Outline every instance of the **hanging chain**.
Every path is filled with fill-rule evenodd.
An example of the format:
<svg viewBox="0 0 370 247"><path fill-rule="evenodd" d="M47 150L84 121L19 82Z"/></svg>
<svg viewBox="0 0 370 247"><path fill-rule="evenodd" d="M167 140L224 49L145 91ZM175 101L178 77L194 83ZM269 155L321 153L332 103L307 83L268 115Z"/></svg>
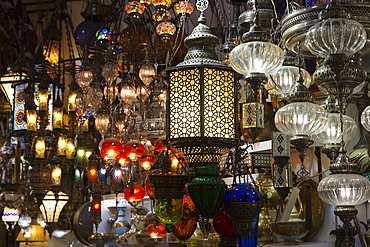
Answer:
<svg viewBox="0 0 370 247"><path fill-rule="evenodd" d="M222 28L225 29L226 27L225 22L221 9L220 3L219 1L221 0L215 0L216 8L218 12L218 13L220 19Z"/></svg>

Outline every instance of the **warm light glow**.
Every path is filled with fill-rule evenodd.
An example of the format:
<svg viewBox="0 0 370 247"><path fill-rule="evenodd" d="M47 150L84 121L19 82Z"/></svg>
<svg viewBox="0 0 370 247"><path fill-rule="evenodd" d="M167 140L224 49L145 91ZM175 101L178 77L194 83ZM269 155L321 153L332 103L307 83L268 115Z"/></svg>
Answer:
<svg viewBox="0 0 370 247"><path fill-rule="evenodd" d="M96 203L95 202L93 206L94 210L100 210L101 206L101 204L97 202Z"/></svg>
<svg viewBox="0 0 370 247"><path fill-rule="evenodd" d="M74 155L75 149L74 140L71 138L69 138L67 142L66 157L68 159L74 159Z"/></svg>
<svg viewBox="0 0 370 247"><path fill-rule="evenodd" d="M53 129L62 129L63 127L63 110L60 108L54 108L53 111L53 116L52 123Z"/></svg>
<svg viewBox="0 0 370 247"><path fill-rule="evenodd" d="M45 141L44 137L38 137L35 145L35 149L36 153L35 157L39 159L41 159L45 158Z"/></svg>
<svg viewBox="0 0 370 247"><path fill-rule="evenodd" d="M47 89L45 90L39 90L37 96L38 94L38 100L39 104L38 105L40 110L43 111L47 111L48 109L49 92Z"/></svg>
<svg viewBox="0 0 370 247"><path fill-rule="evenodd" d="M56 166L54 166L52 170L51 179L52 185L59 186L61 185L62 173L62 171L60 167Z"/></svg>
<svg viewBox="0 0 370 247"><path fill-rule="evenodd" d="M43 217L41 213L39 213L37 217L37 222L43 229L46 225L46 222L45 222Z"/></svg>
<svg viewBox="0 0 370 247"><path fill-rule="evenodd" d="M151 169L151 163L150 162L146 160L146 161L140 163L140 165L141 165L143 169L147 171Z"/></svg>
<svg viewBox="0 0 370 247"><path fill-rule="evenodd" d="M2 216L2 221L7 222L17 222L19 219L19 212L18 210L14 208L10 208L6 206L5 205Z"/></svg>
<svg viewBox="0 0 370 247"><path fill-rule="evenodd" d="M58 222L59 216L61 211L68 201L69 198L68 195L61 191L58 194L57 199L53 191L48 191L44 198L43 197L42 203L40 206L40 210L42 213L45 222Z"/></svg>
<svg viewBox="0 0 370 247"><path fill-rule="evenodd" d="M77 92L73 93L70 93L68 96L68 107L69 111L75 111L76 107L77 109L76 100L77 96Z"/></svg>
<svg viewBox="0 0 370 247"><path fill-rule="evenodd" d="M27 110L27 119L26 117L27 123L27 130L30 131L36 131L37 129L37 115L36 110Z"/></svg>
<svg viewBox="0 0 370 247"><path fill-rule="evenodd" d="M57 147L58 155L59 156L66 156L67 150L67 140L65 136L64 135L60 135L58 139Z"/></svg>
<svg viewBox="0 0 370 247"><path fill-rule="evenodd" d="M53 64L55 64L59 62L59 50L60 42L55 40L52 40L50 44L50 46L44 46L43 49L43 54L46 60Z"/></svg>

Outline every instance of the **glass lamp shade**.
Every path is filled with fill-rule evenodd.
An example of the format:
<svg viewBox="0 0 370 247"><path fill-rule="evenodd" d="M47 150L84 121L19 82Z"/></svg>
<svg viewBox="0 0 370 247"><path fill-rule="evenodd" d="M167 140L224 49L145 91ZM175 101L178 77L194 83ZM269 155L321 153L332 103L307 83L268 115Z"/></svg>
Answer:
<svg viewBox="0 0 370 247"><path fill-rule="evenodd" d="M63 208L67 203L69 198L68 195L61 191L59 192L54 193L53 191L48 191L42 201L42 203L40 206L40 210L46 223L53 223L58 222L59 218L59 216Z"/></svg>
<svg viewBox="0 0 370 247"><path fill-rule="evenodd" d="M326 128L321 132L317 134L313 135L314 140L320 142L326 146L337 143L338 147L341 142L342 138L342 133L343 135L343 139L345 143L354 137L357 131L357 126L353 118L346 115L342 115L343 127L343 133L341 131L341 118L339 113L328 113L328 123Z"/></svg>
<svg viewBox="0 0 370 247"><path fill-rule="evenodd" d="M166 230L166 225L161 223L152 223L148 225L146 229L148 235L152 238L161 238L167 234Z"/></svg>
<svg viewBox="0 0 370 247"><path fill-rule="evenodd" d="M236 232L232 230L234 227L234 225L231 219L225 212L223 209L220 209L216 215L213 220L213 226L215 230L221 237L225 237L236 238Z"/></svg>
<svg viewBox="0 0 370 247"><path fill-rule="evenodd" d="M276 126L278 130L285 134L293 136L308 135L312 135L321 132L327 125L328 118L328 114L325 109L318 105L313 103L307 102L297 102L286 105L281 108L276 112L274 121Z"/></svg>
<svg viewBox="0 0 370 247"><path fill-rule="evenodd" d="M231 51L230 56L230 64L233 69L240 74L244 75L248 75L252 73L261 73L267 75L277 70L282 66L284 59L284 53L282 49L276 45L270 42L252 41L237 46Z"/></svg>
<svg viewBox="0 0 370 247"><path fill-rule="evenodd" d="M272 80L269 76L267 84L264 85L265 89L268 90L275 95L285 95L293 93L296 87L299 76L299 68L295 66L282 66L281 68L271 74ZM301 71L304 82L303 85L309 87L312 81L311 76L305 69L300 69Z"/></svg>
<svg viewBox="0 0 370 247"><path fill-rule="evenodd" d="M152 4L155 6L164 6L168 7L171 3L171 0L152 0Z"/></svg>
<svg viewBox="0 0 370 247"><path fill-rule="evenodd" d="M184 204L183 215L180 221L173 225L173 233L177 239L182 240L186 240L190 238L193 234L196 228L198 220L199 215L197 209L188 192L188 190L186 190L186 192L184 196Z"/></svg>
<svg viewBox="0 0 370 247"><path fill-rule="evenodd" d="M176 31L176 26L171 22L161 22L157 25L156 30L157 34L161 36L168 35L173 35Z"/></svg>
<svg viewBox="0 0 370 247"><path fill-rule="evenodd" d="M136 92L135 87L128 83L124 83L121 87L120 92L120 96L122 100L123 101L128 104L133 104L136 98Z"/></svg>
<svg viewBox="0 0 370 247"><path fill-rule="evenodd" d="M109 157L107 158L114 159L115 159L122 150L122 143L115 139L108 139L104 141L101 146L101 154L103 154L106 156L102 158L104 158Z"/></svg>
<svg viewBox="0 0 370 247"><path fill-rule="evenodd" d="M195 167L196 176L188 185L190 195L195 204L199 210L202 216L207 219L214 218L219 210L224 199L227 187L224 181L220 177L218 173L219 169L218 167Z"/></svg>
<svg viewBox="0 0 370 247"><path fill-rule="evenodd" d="M76 28L74 35L77 44L83 49L85 49L85 47L89 47L93 46L96 39L95 34L99 28L99 23L88 20L84 20L86 21L81 22Z"/></svg>
<svg viewBox="0 0 370 247"><path fill-rule="evenodd" d="M54 166L51 173L51 181L53 186L59 186L61 185L62 177L62 169L58 166Z"/></svg>
<svg viewBox="0 0 370 247"><path fill-rule="evenodd" d="M370 105L366 107L361 114L361 118L360 120L363 127L368 131L370 131Z"/></svg>
<svg viewBox="0 0 370 247"><path fill-rule="evenodd" d="M19 213L18 209L12 208L10 208L6 206L5 205L2 216L2 221L5 222L17 222L19 219Z"/></svg>
<svg viewBox="0 0 370 247"><path fill-rule="evenodd" d="M153 80L153 76L157 73L155 73L155 69L153 65L149 64L146 63L146 64L141 65L139 72L139 77L143 82L148 87Z"/></svg>
<svg viewBox="0 0 370 247"><path fill-rule="evenodd" d="M32 219L29 215L25 214L23 214L19 217L18 224L22 230L26 230L30 225L32 221Z"/></svg>
<svg viewBox="0 0 370 247"><path fill-rule="evenodd" d="M175 4L174 5L174 12L179 15L183 14L187 14L190 15L193 11L194 9L193 4L187 1L180 1Z"/></svg>
<svg viewBox="0 0 370 247"><path fill-rule="evenodd" d="M124 145L123 148L123 152L128 158L132 160L136 160L141 157L144 153L145 152L145 148L143 144L141 142L137 141L130 141Z"/></svg>
<svg viewBox="0 0 370 247"><path fill-rule="evenodd" d="M163 11L162 9L159 9L157 10L153 13L152 18L154 21L159 22L169 20L171 19L171 15L169 11L167 10Z"/></svg>
<svg viewBox="0 0 370 247"><path fill-rule="evenodd" d="M131 1L127 3L125 7L125 11L129 14L137 14L141 15L145 10L146 9L145 4L142 3L137 1Z"/></svg>
<svg viewBox="0 0 370 247"><path fill-rule="evenodd" d="M122 150L119 154L118 156L117 154L116 161L120 162L118 163L123 166L124 165L130 162L130 160L123 152Z"/></svg>
<svg viewBox="0 0 370 247"><path fill-rule="evenodd" d="M78 74L78 79L77 81L80 87L84 88L89 86L91 81L93 80L93 74L90 69L81 69L81 70Z"/></svg>
<svg viewBox="0 0 370 247"><path fill-rule="evenodd" d="M324 58L331 54L344 54L348 56L352 55L361 50L364 46L366 42L367 36L365 28L361 24L356 21L351 19L341 18L331 18L319 22L312 26L307 33L305 37L305 45L309 50L313 54L319 57L323 57Z"/></svg>
<svg viewBox="0 0 370 247"><path fill-rule="evenodd" d="M353 206L362 204L370 199L370 181L364 177L360 175L356 174L349 174L333 174L328 176L321 180L318 186L318 194L321 199L326 203L331 205L340 206Z"/></svg>
<svg viewBox="0 0 370 247"><path fill-rule="evenodd" d="M95 125L97 130L104 136L104 134L108 128L109 122L110 122L109 119L110 116L104 112L100 112L95 115Z"/></svg>
<svg viewBox="0 0 370 247"><path fill-rule="evenodd" d="M125 189L124 194L125 199L127 200L130 205L134 207L138 205L143 199L146 193L144 188L140 186L133 186Z"/></svg>
<svg viewBox="0 0 370 247"><path fill-rule="evenodd" d="M118 72L117 64L113 62L108 62L106 63L105 63L102 69L102 74L105 80L110 84L112 84L114 80L118 77L119 73Z"/></svg>

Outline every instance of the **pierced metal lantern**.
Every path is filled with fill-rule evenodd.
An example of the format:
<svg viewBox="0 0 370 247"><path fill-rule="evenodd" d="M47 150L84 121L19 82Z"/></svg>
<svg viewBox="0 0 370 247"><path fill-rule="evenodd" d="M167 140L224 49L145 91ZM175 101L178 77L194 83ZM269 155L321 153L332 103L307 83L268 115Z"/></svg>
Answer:
<svg viewBox="0 0 370 247"><path fill-rule="evenodd" d="M175 148L177 152L183 153L187 162L191 168L195 166L206 166L218 164L222 155L228 152L231 147L236 145L237 131L236 124L235 81L235 72L223 63L219 61L214 48L219 44L219 39L211 33L210 28L205 25L206 20L202 14L198 20L198 24L184 42L188 48L188 52L183 62L174 67L170 68L166 71L169 85L167 107L167 137L171 146Z"/></svg>

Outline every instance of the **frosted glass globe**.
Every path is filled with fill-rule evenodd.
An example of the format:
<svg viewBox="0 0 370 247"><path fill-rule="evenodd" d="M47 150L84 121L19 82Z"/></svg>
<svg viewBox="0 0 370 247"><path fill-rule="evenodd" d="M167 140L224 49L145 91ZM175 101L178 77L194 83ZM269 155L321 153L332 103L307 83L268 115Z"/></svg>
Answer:
<svg viewBox="0 0 370 247"><path fill-rule="evenodd" d="M276 112L274 121L276 126L278 130L286 134L293 136L308 135L312 135L322 131L327 125L328 114L325 109L316 104L308 102L295 102L284 106Z"/></svg>
<svg viewBox="0 0 370 247"><path fill-rule="evenodd" d="M295 66L282 66L281 68L274 72L269 75L272 76L268 78L268 82L264 85L265 89L276 95L285 95L293 93L296 87L299 76L299 68ZM312 81L311 76L305 69L300 69L301 71L304 82L303 85L309 87Z"/></svg>
<svg viewBox="0 0 370 247"><path fill-rule="evenodd" d="M370 105L366 107L361 114L361 123L364 128L368 131L370 131Z"/></svg>
<svg viewBox="0 0 370 247"><path fill-rule="evenodd" d="M321 180L317 188L319 197L326 203L331 205L340 206L353 206L362 204L370 199L370 181L364 177L360 175L356 174L333 174L328 176Z"/></svg>
<svg viewBox="0 0 370 247"><path fill-rule="evenodd" d="M339 113L328 113L328 124L326 128L320 133L313 135L314 140L326 145L340 144L342 139L341 122L341 118ZM354 119L346 115L342 115L343 127L343 139L345 143L354 137L357 131L357 126Z"/></svg>
<svg viewBox="0 0 370 247"><path fill-rule="evenodd" d="M269 74L278 69L282 66L284 59L284 53L281 48L274 44L269 42L256 41L252 41L238 45L231 51L230 56L230 64L233 69L240 74L244 75L248 75L252 73L262 73L266 75Z"/></svg>
<svg viewBox="0 0 370 247"><path fill-rule="evenodd" d="M348 56L352 55L361 50L364 46L366 42L367 36L365 28L361 24L356 21L351 19L341 18L331 18L319 22L312 26L307 33L305 37L305 45L309 50L313 54L319 57L325 58L331 54L344 54Z"/></svg>

